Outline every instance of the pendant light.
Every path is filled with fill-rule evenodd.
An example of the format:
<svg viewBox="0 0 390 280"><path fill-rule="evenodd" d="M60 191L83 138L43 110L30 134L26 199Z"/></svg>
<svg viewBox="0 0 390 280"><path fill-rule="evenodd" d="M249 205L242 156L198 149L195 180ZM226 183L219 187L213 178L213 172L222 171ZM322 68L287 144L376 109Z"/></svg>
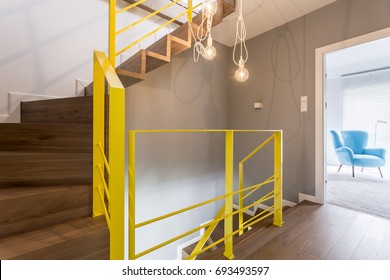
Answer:
<svg viewBox="0 0 390 280"><path fill-rule="evenodd" d="M200 55L207 60L213 60L216 56L216 50L213 44L213 40L211 34L212 21L213 17L218 11L218 4L217 0L203 0L201 5L202 9L202 22L199 27L196 33L196 37L192 32L192 34L195 40L194 47L194 61L198 61ZM202 42L206 40L206 46L204 46Z"/></svg>
<svg viewBox="0 0 390 280"><path fill-rule="evenodd" d="M246 29L244 19L242 13L243 13L242 8L242 6L243 0L238 0L239 2L239 15L236 26L236 35L234 48L233 53L233 61L238 67L238 68L235 73L235 79L239 82L245 82L249 77L249 71L245 68L245 64L248 59L248 53L245 41L246 35ZM240 51L239 56L240 54L240 58L237 63L236 57L236 53L237 45L239 44Z"/></svg>

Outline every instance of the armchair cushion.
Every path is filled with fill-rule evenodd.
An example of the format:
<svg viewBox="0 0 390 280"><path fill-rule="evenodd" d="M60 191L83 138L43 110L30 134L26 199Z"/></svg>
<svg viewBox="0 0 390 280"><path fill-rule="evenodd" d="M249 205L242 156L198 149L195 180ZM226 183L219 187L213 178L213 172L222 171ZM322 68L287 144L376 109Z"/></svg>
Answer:
<svg viewBox="0 0 390 280"><path fill-rule="evenodd" d="M377 156L378 157L384 160L385 160L386 150L382 148L369 148L364 150L364 154Z"/></svg>

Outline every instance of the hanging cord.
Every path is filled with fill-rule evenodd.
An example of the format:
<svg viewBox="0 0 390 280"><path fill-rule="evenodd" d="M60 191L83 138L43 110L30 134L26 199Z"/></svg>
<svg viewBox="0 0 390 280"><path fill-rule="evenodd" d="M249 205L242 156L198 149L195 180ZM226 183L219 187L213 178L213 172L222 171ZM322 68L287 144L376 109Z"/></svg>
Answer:
<svg viewBox="0 0 390 280"><path fill-rule="evenodd" d="M236 35L233 53L233 62L238 66L241 59L242 59L245 64L247 60L249 56L245 41L246 35L246 28L244 20L242 13L242 0L238 0L240 1L239 11L239 15L236 26ZM240 41L240 58L238 62L236 60L235 56L237 44L238 41ZM243 53L244 51L245 55L243 57ZM245 59L242 58L245 57Z"/></svg>
<svg viewBox="0 0 390 280"><path fill-rule="evenodd" d="M192 31L192 26L190 26L190 31L195 41L194 46L193 53L193 57L195 62L198 62L200 55L203 55L205 47L204 48L203 42L207 37L211 37L211 30L213 18L213 14L207 14L202 12L202 21L195 35L193 29ZM206 22L206 32L205 32L203 27ZM203 12L203 7L205 3L202 3L202 10Z"/></svg>

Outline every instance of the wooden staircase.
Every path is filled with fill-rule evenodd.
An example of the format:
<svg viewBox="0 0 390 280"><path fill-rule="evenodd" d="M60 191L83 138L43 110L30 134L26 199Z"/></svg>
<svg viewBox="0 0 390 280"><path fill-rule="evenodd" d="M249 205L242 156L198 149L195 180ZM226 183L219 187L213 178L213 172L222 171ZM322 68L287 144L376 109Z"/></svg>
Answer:
<svg viewBox="0 0 390 280"><path fill-rule="evenodd" d="M171 61L171 57L184 51L192 47L193 40L191 30L192 28L194 35L202 22L202 14L201 12L196 16L194 17L192 23L188 22L180 26L170 34L166 35L146 49L143 49L117 67L116 71L120 78L125 88L135 84L144 80L147 73ZM219 9L213 18L213 26L214 26L222 22L223 18L229 15L235 11L235 0L218 0Z"/></svg>
<svg viewBox="0 0 390 280"><path fill-rule="evenodd" d="M109 255L108 232L104 217L92 218L92 96L40 101L21 103L21 124L0 124L0 161L0 259L108 259Z"/></svg>

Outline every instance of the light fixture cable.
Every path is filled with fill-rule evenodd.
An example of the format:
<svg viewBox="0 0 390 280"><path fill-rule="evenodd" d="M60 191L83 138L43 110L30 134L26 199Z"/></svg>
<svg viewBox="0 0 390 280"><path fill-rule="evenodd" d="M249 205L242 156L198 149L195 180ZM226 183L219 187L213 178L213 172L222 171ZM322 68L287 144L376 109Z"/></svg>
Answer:
<svg viewBox="0 0 390 280"><path fill-rule="evenodd" d="M198 61L200 56L203 56L205 59L210 60L214 59L216 55L216 50L213 44L212 36L211 35L211 31L213 16L217 13L218 9L218 4L216 0L202 0L202 19L201 23L198 28L195 35L193 30L190 27L191 34L195 41L194 44L193 55L195 63ZM207 39L206 46L202 43Z"/></svg>
<svg viewBox="0 0 390 280"><path fill-rule="evenodd" d="M233 62L240 67L236 70L235 75L236 80L240 82L244 82L248 79L249 75L249 71L245 68L245 64L247 61L249 56L245 41L246 35L246 29L245 22L243 16L243 8L242 10L243 0L239 0L239 15L236 26L236 35L234 47L233 52ZM236 51L238 43L240 48L240 58L237 62L236 57Z"/></svg>

